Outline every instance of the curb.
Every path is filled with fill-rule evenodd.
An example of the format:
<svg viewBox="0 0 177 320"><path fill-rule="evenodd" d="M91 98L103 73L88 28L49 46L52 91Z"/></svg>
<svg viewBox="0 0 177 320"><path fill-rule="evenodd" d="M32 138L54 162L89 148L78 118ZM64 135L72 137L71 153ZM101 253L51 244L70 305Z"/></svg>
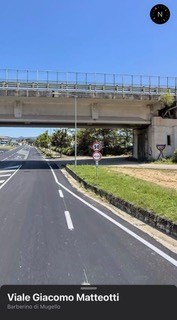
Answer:
<svg viewBox="0 0 177 320"><path fill-rule="evenodd" d="M177 224L174 223L159 216L158 216L154 213L146 210L142 208L135 207L133 204L126 201L111 194L88 183L83 179L79 177L79 176L66 166L65 167L66 171L76 180L79 182L83 185L85 189L88 189L100 196L106 198L106 199L111 204L134 217L163 232L177 239Z"/></svg>

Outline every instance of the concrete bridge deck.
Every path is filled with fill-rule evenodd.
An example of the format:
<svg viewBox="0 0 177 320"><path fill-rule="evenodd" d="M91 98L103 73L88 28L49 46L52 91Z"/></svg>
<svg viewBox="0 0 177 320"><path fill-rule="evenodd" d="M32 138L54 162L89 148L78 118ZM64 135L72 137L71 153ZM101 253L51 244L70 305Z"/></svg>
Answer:
<svg viewBox="0 0 177 320"><path fill-rule="evenodd" d="M177 145L177 113L175 108L173 116L167 119L161 116L161 110L165 107L160 101L160 96L168 91L177 101L177 77L142 76L110 74L82 73L68 73L44 71L14 70L0 69L0 126L64 127L83 127L134 128L134 148L133 153L134 157L139 159L148 158L158 158L161 154L156 145L165 146L164 155L168 156L172 155Z"/></svg>

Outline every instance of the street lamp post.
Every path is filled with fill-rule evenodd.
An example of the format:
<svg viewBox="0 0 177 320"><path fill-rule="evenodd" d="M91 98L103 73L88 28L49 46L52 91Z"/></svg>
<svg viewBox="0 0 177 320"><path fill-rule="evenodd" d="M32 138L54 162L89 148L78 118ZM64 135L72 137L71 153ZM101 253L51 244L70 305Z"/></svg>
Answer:
<svg viewBox="0 0 177 320"><path fill-rule="evenodd" d="M75 135L75 141L74 146L75 144L74 150L75 148L74 153L74 163L76 167L77 165L77 100L78 96L73 94L67 93L67 97L68 96L74 97L74 119Z"/></svg>
<svg viewBox="0 0 177 320"><path fill-rule="evenodd" d="M75 122L74 120L75 124L75 146L74 161L76 167L77 165L77 96L74 96L75 102L75 107L74 114Z"/></svg>

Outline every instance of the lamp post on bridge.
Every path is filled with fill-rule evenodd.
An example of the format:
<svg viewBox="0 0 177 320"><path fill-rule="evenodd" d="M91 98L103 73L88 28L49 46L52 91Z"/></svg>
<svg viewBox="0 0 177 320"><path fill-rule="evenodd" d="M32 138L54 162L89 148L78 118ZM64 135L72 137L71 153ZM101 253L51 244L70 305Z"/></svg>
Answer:
<svg viewBox="0 0 177 320"><path fill-rule="evenodd" d="M77 166L77 109L78 99L77 101L78 96L74 94L67 93L67 97L68 96L74 97L74 125L75 131L74 146L74 165ZM59 92L58 94L60 94Z"/></svg>
<svg viewBox="0 0 177 320"><path fill-rule="evenodd" d="M74 94L67 93L68 96L74 97L74 125L75 131L74 146L74 165L77 166L77 112L78 96Z"/></svg>
<svg viewBox="0 0 177 320"><path fill-rule="evenodd" d="M75 126L75 151L74 158L75 166L77 166L77 97L78 96L74 95L74 99L75 101L74 106L75 104L74 113L74 117L75 119L74 118Z"/></svg>

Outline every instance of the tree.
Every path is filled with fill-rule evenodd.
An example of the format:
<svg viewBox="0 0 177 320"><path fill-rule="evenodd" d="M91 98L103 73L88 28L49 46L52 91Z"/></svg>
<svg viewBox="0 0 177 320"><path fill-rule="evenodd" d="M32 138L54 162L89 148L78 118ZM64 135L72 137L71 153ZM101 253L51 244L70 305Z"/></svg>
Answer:
<svg viewBox="0 0 177 320"><path fill-rule="evenodd" d="M78 155L91 155L92 153L91 144L95 141L101 141L103 145L103 149L102 151L103 155L110 154L115 155L119 155L126 152L126 148L128 148L133 145L132 144L133 139L132 134L132 130L130 129L126 129L116 130L104 128L104 129L100 128L96 129L95 128L91 129L87 129L80 129L78 132L77 141L78 139Z"/></svg>
<svg viewBox="0 0 177 320"><path fill-rule="evenodd" d="M167 90L166 93L160 96L160 101L165 107L169 107L172 106L172 105L174 101L174 97L171 95L170 90Z"/></svg>
<svg viewBox="0 0 177 320"><path fill-rule="evenodd" d="M174 97L171 95L170 90L166 90L168 91L160 97L160 101L163 107L160 111L159 109L159 116L161 116L163 118L175 118L176 120L177 114L176 110L177 108L176 103Z"/></svg>
<svg viewBox="0 0 177 320"><path fill-rule="evenodd" d="M44 134L39 135L35 141L35 145L39 147L46 148L48 148L48 146L50 142L50 138L48 134L48 130L43 133Z"/></svg>
<svg viewBox="0 0 177 320"><path fill-rule="evenodd" d="M119 142L120 146L125 149L130 148L128 147L132 147L133 143L133 134L132 129L126 128L127 129L122 129L118 130Z"/></svg>
<svg viewBox="0 0 177 320"><path fill-rule="evenodd" d="M66 129L63 129L59 130L55 130L53 134L52 133L51 141L51 145L56 147L56 148L60 153L60 157L62 157L62 155L64 148L69 147L71 143L71 138L72 137L68 136L67 131Z"/></svg>

